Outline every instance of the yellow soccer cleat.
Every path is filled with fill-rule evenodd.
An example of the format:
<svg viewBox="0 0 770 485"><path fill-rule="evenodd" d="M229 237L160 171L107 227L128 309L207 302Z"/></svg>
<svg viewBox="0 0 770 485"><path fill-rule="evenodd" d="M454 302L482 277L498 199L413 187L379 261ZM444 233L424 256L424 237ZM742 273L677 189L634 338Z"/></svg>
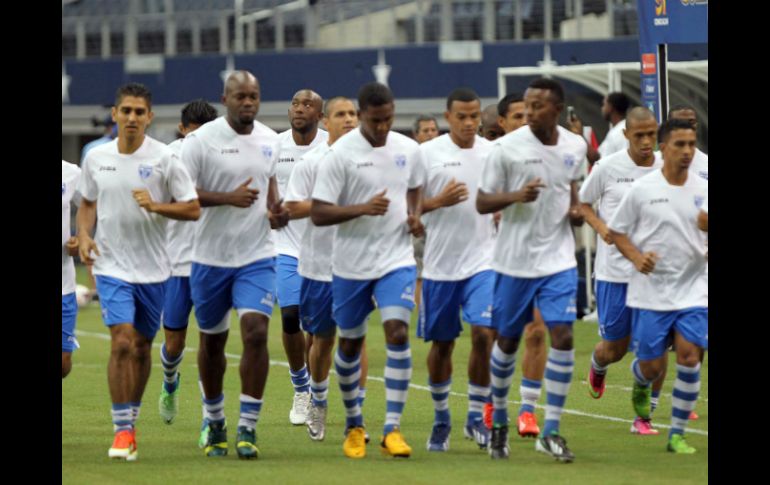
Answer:
<svg viewBox="0 0 770 485"><path fill-rule="evenodd" d="M365 457L366 451L365 431L363 427L355 427L350 429L349 429L345 440L343 444L343 450L346 457L356 459Z"/></svg>
<svg viewBox="0 0 770 485"><path fill-rule="evenodd" d="M384 436L381 442L381 450L383 454L398 457L403 457L405 458L410 457L412 449L405 441L403 436L398 428L394 428L391 432Z"/></svg>

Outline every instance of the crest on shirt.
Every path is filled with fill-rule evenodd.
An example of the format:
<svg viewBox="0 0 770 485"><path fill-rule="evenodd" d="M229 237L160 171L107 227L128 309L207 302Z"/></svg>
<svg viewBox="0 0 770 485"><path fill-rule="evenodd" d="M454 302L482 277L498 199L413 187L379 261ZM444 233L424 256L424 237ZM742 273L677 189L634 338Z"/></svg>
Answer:
<svg viewBox="0 0 770 485"><path fill-rule="evenodd" d="M66 191L66 185L63 181L62 184L62 195L63 197Z"/></svg>
<svg viewBox="0 0 770 485"><path fill-rule="evenodd" d="M571 154L567 154L564 156L564 160L565 166L569 167L573 167L575 164L575 156Z"/></svg>
<svg viewBox="0 0 770 485"><path fill-rule="evenodd" d="M708 172L706 171L699 171L698 174L700 177L706 180L708 180Z"/></svg>
<svg viewBox="0 0 770 485"><path fill-rule="evenodd" d="M695 195L694 197L694 201L696 208L700 209L703 204L704 200L704 196Z"/></svg>
<svg viewBox="0 0 770 485"><path fill-rule="evenodd" d="M265 158L271 158L273 153L272 147L268 145L262 145L261 148L262 153Z"/></svg>
<svg viewBox="0 0 770 485"><path fill-rule="evenodd" d="M146 180L148 178L152 175L153 167L149 165L141 164L143 165L139 165L139 175L142 180Z"/></svg>
<svg viewBox="0 0 770 485"><path fill-rule="evenodd" d="M405 167L406 163L406 159L405 155L401 154L399 154L395 156L395 162L398 167L403 168Z"/></svg>

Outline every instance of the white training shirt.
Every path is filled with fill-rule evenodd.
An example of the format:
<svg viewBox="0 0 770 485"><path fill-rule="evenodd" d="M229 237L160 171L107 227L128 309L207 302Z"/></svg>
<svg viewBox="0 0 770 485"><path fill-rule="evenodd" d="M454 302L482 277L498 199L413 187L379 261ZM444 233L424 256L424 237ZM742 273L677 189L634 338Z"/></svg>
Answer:
<svg viewBox="0 0 770 485"><path fill-rule="evenodd" d="M76 277L73 259L68 253L66 243L71 236L71 203L76 193L81 175L81 169L76 165L62 160L62 295L70 294L76 290Z"/></svg>
<svg viewBox="0 0 770 485"><path fill-rule="evenodd" d="M583 138L559 126L557 144L553 146L544 145L532 132L530 126L525 126L497 140L484 166L481 180L480 189L487 193L518 191L531 181L539 177L545 185L534 202L511 204L503 210L492 265L495 271L514 277L527 278L537 278L551 275L577 266L575 255L575 241L570 225L568 214L571 203L571 182L579 179L581 175L581 164L585 163L587 145Z"/></svg>
<svg viewBox="0 0 770 485"><path fill-rule="evenodd" d="M325 145L328 140L328 132L318 129L316 136L309 145L296 145L292 135L292 128L279 134L280 146L279 158L276 167L276 177L281 197L285 199L290 176L294 168L303 155L320 145ZM274 231L274 238L278 254L283 254L298 258L301 239L307 224L307 218L288 221L287 225Z"/></svg>
<svg viewBox="0 0 770 485"><path fill-rule="evenodd" d="M171 266L171 275L179 277L189 277L191 272L192 252L196 221L186 221L169 219L167 223L167 250ZM184 138L180 138L167 145L181 160L181 149Z"/></svg>
<svg viewBox="0 0 770 485"><path fill-rule="evenodd" d="M590 174L581 187L579 194L580 202L591 204L600 201L597 213L598 217L606 224L613 216L620 202L635 180L662 167L663 162L658 153L654 155L653 165L649 167L638 166L630 157L626 149L601 159L595 163ZM616 283L627 283L635 269L632 263L621 254L615 245L608 245L597 233L597 247L595 263L595 273L597 280Z"/></svg>
<svg viewBox="0 0 770 485"><path fill-rule="evenodd" d="M494 226L492 214L482 215L476 211L476 198L484 162L493 147L492 143L477 135L472 148L463 149L456 145L448 133L420 145L419 150L426 174L426 181L423 199L436 197L452 179L465 183L469 194L467 200L452 206L439 208L423 215L422 219L426 232L426 238L422 277L430 280L453 281L466 279L481 271L490 269L494 245Z"/></svg>
<svg viewBox="0 0 770 485"><path fill-rule="evenodd" d="M695 153L693 159L691 163L690 170L696 173L700 177L707 181L708 181L708 155L696 148Z"/></svg>
<svg viewBox="0 0 770 485"><path fill-rule="evenodd" d="M598 150L602 158L603 158L619 151L626 150L629 148L629 143L623 132L626 127L626 120L623 119L611 128L608 132L603 142L599 145Z"/></svg>
<svg viewBox="0 0 770 485"><path fill-rule="evenodd" d="M629 282L626 304L630 307L658 311L671 311L708 306L708 284L706 271L706 234L697 228L698 212L708 193L708 182L689 172L684 186L669 185L661 170L656 170L633 183L608 225L613 231L627 235L640 252L656 252L658 258L654 271L647 275L634 271Z"/></svg>
<svg viewBox="0 0 770 485"><path fill-rule="evenodd" d="M301 237L299 253L298 273L303 277L319 281L332 282L332 252L334 235L337 229L337 225L327 226L317 226L307 217L305 229ZM330 150L330 146L325 143L311 150L302 157L293 170L290 177L285 198L286 201L307 201L311 199L321 160Z"/></svg>
<svg viewBox="0 0 770 485"><path fill-rule="evenodd" d="M377 194L387 189L385 196L390 202L387 213L382 216L361 216L339 224L334 238L332 266L334 275L349 279L362 280L377 279L398 268L416 265L407 224L407 190L423 186L425 176L417 157L418 144L410 138L392 131L388 134L386 144L381 147L373 147L357 129L340 138L321 162L313 193L313 199L344 206L366 203Z"/></svg>
<svg viewBox="0 0 770 485"><path fill-rule="evenodd" d="M245 136L234 131L223 116L204 125L186 137L182 149L182 159L196 187L209 192L231 192L251 178L250 188L259 189L258 199L247 209L228 205L204 207L200 218L196 224L192 261L211 266L236 268L276 255L267 212L267 204L269 180L275 173L279 144L278 135L271 129L255 120L253 131Z"/></svg>
<svg viewBox="0 0 770 485"><path fill-rule="evenodd" d="M130 283L155 283L165 281L170 275L170 265L166 248L166 230L167 218L157 213L150 213L139 206L132 194L132 189L148 189L154 202L169 203L172 198L182 203L197 199L197 193L188 173L182 166L177 156L164 144L146 135L143 143L133 154L122 154L118 152L118 139L96 147L89 151L84 160L80 191L84 198L97 203L97 224L95 241L100 254L94 258L93 274L117 278Z"/></svg>

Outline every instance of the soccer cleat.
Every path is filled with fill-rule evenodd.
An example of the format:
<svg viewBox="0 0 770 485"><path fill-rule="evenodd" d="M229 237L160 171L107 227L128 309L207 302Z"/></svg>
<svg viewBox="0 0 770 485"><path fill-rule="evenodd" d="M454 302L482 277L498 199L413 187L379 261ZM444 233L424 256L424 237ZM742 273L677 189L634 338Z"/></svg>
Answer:
<svg viewBox="0 0 770 485"><path fill-rule="evenodd" d="M227 435L226 424L223 422L209 422L209 431L206 444L204 451L208 457L226 456L228 451L227 442Z"/></svg>
<svg viewBox="0 0 770 485"><path fill-rule="evenodd" d="M536 451L548 454L553 457L558 461L569 463L574 462L574 454L570 451L566 445L566 440L555 432L547 436L539 437L536 442Z"/></svg>
<svg viewBox="0 0 770 485"><path fill-rule="evenodd" d="M605 380L606 374L597 374L592 366L591 366L588 377L589 389L589 394L595 399L601 398L605 389Z"/></svg>
<svg viewBox="0 0 770 485"><path fill-rule="evenodd" d="M449 447L449 442L451 427L451 425L446 423L434 423L431 434L427 442L427 450L438 452L448 451Z"/></svg>
<svg viewBox="0 0 770 485"><path fill-rule="evenodd" d="M202 449L205 448L208 441L209 429L209 422L207 418L203 418L199 438L198 443L198 447Z"/></svg>
<svg viewBox="0 0 770 485"><path fill-rule="evenodd" d="M366 453L365 431L363 427L355 427L347 430L346 438L343 444L343 450L346 457L356 459L365 457Z"/></svg>
<svg viewBox="0 0 770 485"><path fill-rule="evenodd" d="M518 428L518 434L522 437L537 437L540 433L540 429L537 423L537 418L535 414L530 412L524 412L519 415L517 420Z"/></svg>
<svg viewBox="0 0 770 485"><path fill-rule="evenodd" d="M508 434L508 426L506 425L502 426L496 425L492 428L491 437L488 446L488 450L489 454L492 459L509 459Z"/></svg>
<svg viewBox="0 0 770 485"><path fill-rule="evenodd" d="M645 419L640 417L636 417L630 429L631 434L648 435L658 435L659 431L653 428L652 424L650 419Z"/></svg>
<svg viewBox="0 0 770 485"><path fill-rule="evenodd" d="M167 424L172 424L179 410L179 393L181 376L178 372L175 385L175 389L172 393L167 392L164 383L162 385L162 389L159 400L159 410L162 420Z"/></svg>
<svg viewBox="0 0 770 485"><path fill-rule="evenodd" d="M256 459L259 455L259 450L256 444L256 434L255 430L244 426L240 426L237 428L236 449L238 458L243 459Z"/></svg>
<svg viewBox="0 0 770 485"><path fill-rule="evenodd" d="M490 432L482 420L478 419L471 423L467 423L464 427L464 435L467 439L474 440L479 447L479 448L484 450L488 447Z"/></svg>
<svg viewBox="0 0 770 485"><path fill-rule="evenodd" d="M690 415L689 416L689 420L697 420L699 419L699 415L694 411L691 411Z"/></svg>
<svg viewBox="0 0 770 485"><path fill-rule="evenodd" d="M685 440L683 435L679 434L672 434L667 445L667 451L679 454L692 454L696 453L696 449L688 445Z"/></svg>
<svg viewBox="0 0 770 485"><path fill-rule="evenodd" d="M412 449L405 441L402 434L398 428L394 428L393 431L382 437L380 445L382 454L398 457L403 457L405 458L410 457Z"/></svg>
<svg viewBox="0 0 770 485"><path fill-rule="evenodd" d="M644 419L650 419L651 392L651 386L643 387L636 382L634 382L632 390L632 405L637 416Z"/></svg>
<svg viewBox="0 0 770 485"><path fill-rule="evenodd" d="M310 404L310 392L305 392L299 393L295 392L292 407L289 414L289 419L292 425L301 425L305 424L307 417Z"/></svg>
<svg viewBox="0 0 770 485"><path fill-rule="evenodd" d="M108 449L108 454L109 458L124 459L127 461L134 461L137 459L138 455L135 437L135 432L132 430L125 430L116 432L112 446Z"/></svg>
<svg viewBox="0 0 770 485"><path fill-rule="evenodd" d="M325 430L327 409L326 407L316 406L311 404L311 406L306 423L308 433L311 440L318 441L322 441L325 436Z"/></svg>
<svg viewBox="0 0 770 485"><path fill-rule="evenodd" d="M484 403L483 412L483 421L487 428L487 429L491 430L493 426L493 415L494 407L491 402Z"/></svg>

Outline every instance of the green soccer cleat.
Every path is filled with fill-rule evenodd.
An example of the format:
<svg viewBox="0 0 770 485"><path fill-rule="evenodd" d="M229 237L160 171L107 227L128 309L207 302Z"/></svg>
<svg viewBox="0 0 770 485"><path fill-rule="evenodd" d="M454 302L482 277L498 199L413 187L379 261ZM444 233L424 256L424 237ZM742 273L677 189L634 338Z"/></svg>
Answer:
<svg viewBox="0 0 770 485"><path fill-rule="evenodd" d="M692 454L696 453L696 449L688 445L685 440L683 435L679 434L673 434L670 438L667 447L667 451L679 454Z"/></svg>
<svg viewBox="0 0 770 485"><path fill-rule="evenodd" d="M212 422L209 425L209 432L207 442L204 451L207 456L211 457L226 456L228 452L227 442L226 423Z"/></svg>
<svg viewBox="0 0 770 485"><path fill-rule="evenodd" d="M255 430L244 426L239 426L237 429L236 450L239 459L256 459L259 455L259 450L256 444L256 434Z"/></svg>
<svg viewBox="0 0 770 485"><path fill-rule="evenodd" d="M632 405L637 416L646 420L650 419L651 393L651 386L643 387L636 382L634 382L632 392Z"/></svg>
<svg viewBox="0 0 770 485"><path fill-rule="evenodd" d="M179 410L179 393L181 376L178 372L174 391L170 393L166 391L165 383L162 384L162 388L159 400L159 412L162 419L166 424L172 424Z"/></svg>

